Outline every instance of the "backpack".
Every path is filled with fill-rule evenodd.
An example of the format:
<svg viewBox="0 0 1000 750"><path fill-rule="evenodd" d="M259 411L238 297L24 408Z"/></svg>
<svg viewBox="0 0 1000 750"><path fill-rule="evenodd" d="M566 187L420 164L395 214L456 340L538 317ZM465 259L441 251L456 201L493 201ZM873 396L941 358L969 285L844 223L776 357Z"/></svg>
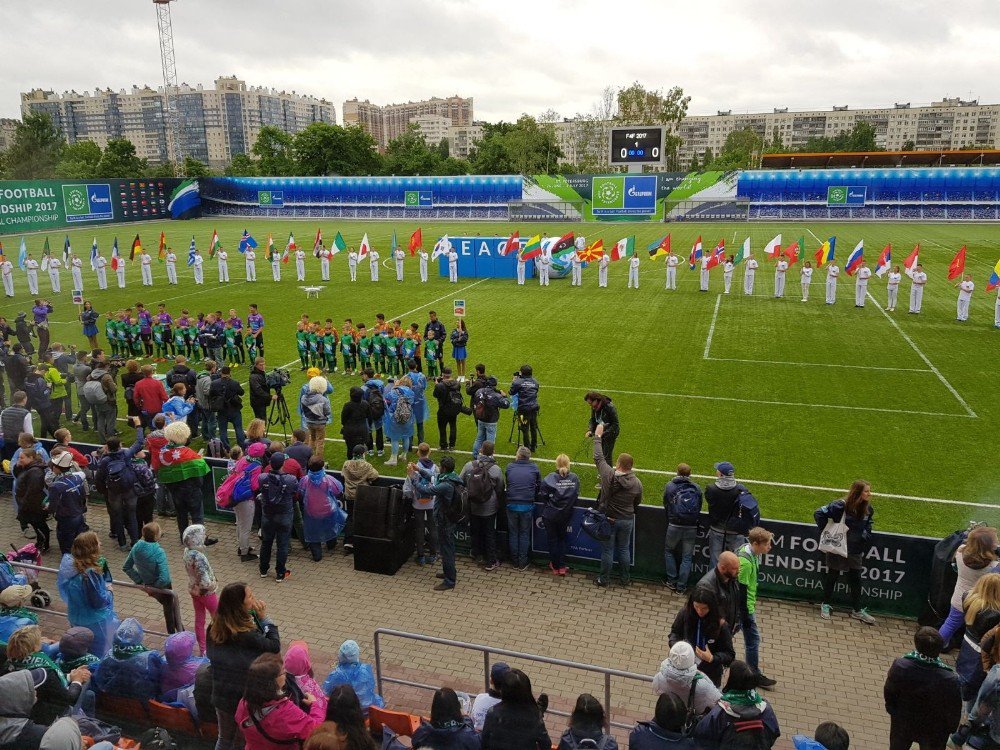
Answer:
<svg viewBox="0 0 1000 750"><path fill-rule="evenodd" d="M134 394L135 390L134 385L128 385L124 390L124 397L127 404L130 404L134 402Z"/></svg>
<svg viewBox="0 0 1000 750"><path fill-rule="evenodd" d="M469 499L467 487L460 481L455 481L448 478L443 481L450 481L453 487L453 494L452 498L443 509L446 519L453 524L459 524L466 520L469 516Z"/></svg>
<svg viewBox="0 0 1000 750"><path fill-rule="evenodd" d="M89 380L82 385L81 393L88 404L93 405L107 403L108 399L107 395L102 385L99 380Z"/></svg>
<svg viewBox="0 0 1000 750"><path fill-rule="evenodd" d="M604 750L610 739L610 735L603 733L599 741L591 738L587 738L577 741L571 730L567 730L563 736L570 750Z"/></svg>
<svg viewBox="0 0 1000 750"><path fill-rule="evenodd" d="M448 403L461 409L464 405L463 399L460 389L448 389Z"/></svg>
<svg viewBox="0 0 1000 750"><path fill-rule="evenodd" d="M741 492L734 503L727 526L738 533L745 536L749 531L760 523L761 516L758 501L746 488L741 487Z"/></svg>
<svg viewBox="0 0 1000 750"><path fill-rule="evenodd" d="M393 419L396 424L404 425L409 422L413 415L411 399L407 396L397 387L396 391L398 395L395 410L393 414Z"/></svg>
<svg viewBox="0 0 1000 750"><path fill-rule="evenodd" d="M764 723L761 717L753 719L736 719L729 716L729 722L722 734L719 746L732 750L768 750L771 745Z"/></svg>
<svg viewBox="0 0 1000 750"><path fill-rule="evenodd" d="M483 387L476 391L473 399L474 405L473 407L475 416L478 421L484 421L488 423L498 421L499 417L499 410L493 402L493 395L495 392L491 387Z"/></svg>
<svg viewBox="0 0 1000 750"><path fill-rule="evenodd" d="M698 521L702 505L701 491L690 483L677 484L677 490L669 502L668 512L671 521Z"/></svg>
<svg viewBox="0 0 1000 750"><path fill-rule="evenodd" d="M241 472L235 472L231 474L221 483L216 492L216 503L219 508L227 509L252 498L254 493L254 480L258 478L261 470L261 465L255 462L248 462Z"/></svg>
<svg viewBox="0 0 1000 750"><path fill-rule="evenodd" d="M124 494L131 490L136 483L136 477L135 472L125 458L121 457L116 457L108 460L105 466L105 485L109 493L120 494Z"/></svg>
<svg viewBox="0 0 1000 750"><path fill-rule="evenodd" d="M216 437L209 440L206 444L205 455L212 458L221 458L225 457L226 453L224 446L220 438Z"/></svg>
<svg viewBox="0 0 1000 750"><path fill-rule="evenodd" d="M138 460L133 462L132 467L136 477L135 486L137 496L142 497L154 494L157 488L155 477L150 466L144 461Z"/></svg>
<svg viewBox="0 0 1000 750"><path fill-rule="evenodd" d="M210 387L207 398L208 409L212 412L221 412L227 407L224 383L217 390Z"/></svg>
<svg viewBox="0 0 1000 750"><path fill-rule="evenodd" d="M371 417L373 421L381 420L384 414L385 408L385 403L382 395L379 389L375 387L369 387L366 393L366 400L369 406Z"/></svg>
<svg viewBox="0 0 1000 750"><path fill-rule="evenodd" d="M268 473L260 478L260 498L265 515L269 515L291 505L297 485L294 481L285 482L285 478L289 475Z"/></svg>
<svg viewBox="0 0 1000 750"><path fill-rule="evenodd" d="M495 487L489 475L489 465L479 460L472 461L466 489L469 502L478 506L488 502L495 494Z"/></svg>

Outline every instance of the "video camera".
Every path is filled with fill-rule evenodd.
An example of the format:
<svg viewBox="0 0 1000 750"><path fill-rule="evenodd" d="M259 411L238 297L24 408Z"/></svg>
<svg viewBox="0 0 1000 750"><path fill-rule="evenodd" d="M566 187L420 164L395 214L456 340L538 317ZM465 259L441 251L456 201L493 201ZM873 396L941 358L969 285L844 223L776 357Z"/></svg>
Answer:
<svg viewBox="0 0 1000 750"><path fill-rule="evenodd" d="M270 372L266 373L265 378L268 388L279 391L290 383L291 377L289 370L282 368L273 368Z"/></svg>

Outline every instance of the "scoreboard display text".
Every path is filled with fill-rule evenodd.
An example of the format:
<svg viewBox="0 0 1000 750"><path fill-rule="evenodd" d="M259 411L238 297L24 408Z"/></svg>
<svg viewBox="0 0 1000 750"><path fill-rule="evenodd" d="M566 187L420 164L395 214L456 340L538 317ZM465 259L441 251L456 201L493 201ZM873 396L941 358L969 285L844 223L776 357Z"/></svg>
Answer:
<svg viewBox="0 0 1000 750"><path fill-rule="evenodd" d="M625 127L611 129L610 160L612 164L658 164L663 162L663 127Z"/></svg>

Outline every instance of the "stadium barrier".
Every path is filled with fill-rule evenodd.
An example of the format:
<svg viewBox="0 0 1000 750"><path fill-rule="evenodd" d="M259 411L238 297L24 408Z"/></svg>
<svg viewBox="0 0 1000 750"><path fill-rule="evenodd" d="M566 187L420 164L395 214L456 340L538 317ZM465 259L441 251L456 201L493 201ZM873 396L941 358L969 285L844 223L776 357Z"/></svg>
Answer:
<svg viewBox="0 0 1000 750"><path fill-rule="evenodd" d="M871 611L914 619L926 609L934 547L939 540L930 537L875 531L863 572L863 600ZM819 602L822 597L822 582L826 567L823 554L818 551L818 530L814 524L764 518L761 525L774 533L774 549L762 560L759 587L762 596L796 601ZM664 540L666 529L666 516L662 505L641 505L636 514L635 530L632 541L632 578L658 582L664 578ZM581 498L570 522L567 540L567 553L575 570L598 571L600 562L601 545L582 531L584 511L596 506L596 499ZM234 521L234 512L216 506L215 490L227 476L225 459L205 458L211 469L203 489L203 501L206 517L221 521ZM690 579L695 580L708 570L707 514L703 514ZM536 503L532 535L532 552L538 556L547 554L547 537L541 521L542 503ZM456 546L462 553L470 550L470 533L466 523L455 528ZM507 548L505 513L498 513L498 548L503 555ZM402 478L380 477L375 484L382 486L402 486ZM846 601L846 580L837 583L837 601ZM92 444L73 444L86 454L100 447ZM341 480L340 471L329 471L334 476ZM767 508L767 498L761 497L761 505ZM53 441L42 441L48 449Z"/></svg>

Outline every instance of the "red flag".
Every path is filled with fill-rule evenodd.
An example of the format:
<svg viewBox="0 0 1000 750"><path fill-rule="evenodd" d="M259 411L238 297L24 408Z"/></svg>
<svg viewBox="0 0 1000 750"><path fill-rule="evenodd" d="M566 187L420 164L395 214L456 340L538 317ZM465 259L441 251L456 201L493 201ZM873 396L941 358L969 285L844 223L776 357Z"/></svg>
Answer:
<svg viewBox="0 0 1000 750"><path fill-rule="evenodd" d="M520 250L519 232L515 231L507 241L504 247L500 252L501 255L506 256L516 249Z"/></svg>
<svg viewBox="0 0 1000 750"><path fill-rule="evenodd" d="M314 244L313 251L314 257L319 257L319 252L323 242L322 236L320 227L318 229L314 240Z"/></svg>
<svg viewBox="0 0 1000 750"><path fill-rule="evenodd" d="M913 270L919 261L919 244L917 244L909 256L905 259L904 264L905 271L907 275L912 277Z"/></svg>
<svg viewBox="0 0 1000 750"><path fill-rule="evenodd" d="M706 269L711 269L719 265L725 257L725 250L724 239L721 239L710 256L706 265Z"/></svg>
<svg viewBox="0 0 1000 750"><path fill-rule="evenodd" d="M799 252L800 248L798 242L794 242L791 246L782 250L782 253L788 257L789 261L789 267L797 262L799 258Z"/></svg>
<svg viewBox="0 0 1000 750"><path fill-rule="evenodd" d="M417 250L422 248L422 231L419 226L416 231L412 233L409 242L409 250L411 257L415 255Z"/></svg>
<svg viewBox="0 0 1000 750"><path fill-rule="evenodd" d="M961 277L965 269L966 257L966 246L963 245L950 263L948 275L948 279L951 280Z"/></svg>

